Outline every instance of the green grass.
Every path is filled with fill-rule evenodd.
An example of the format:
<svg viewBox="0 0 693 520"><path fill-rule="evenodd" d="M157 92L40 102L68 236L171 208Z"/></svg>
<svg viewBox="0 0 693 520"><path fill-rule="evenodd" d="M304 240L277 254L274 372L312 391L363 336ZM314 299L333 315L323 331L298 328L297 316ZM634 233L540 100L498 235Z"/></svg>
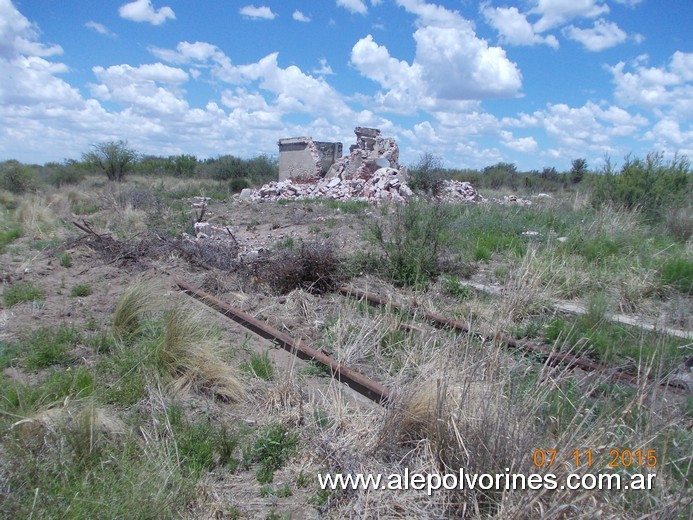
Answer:
<svg viewBox="0 0 693 520"><path fill-rule="evenodd" d="M4 251L5 246L9 244L23 235L22 230L19 226L8 230L0 230L0 254Z"/></svg>
<svg viewBox="0 0 693 520"><path fill-rule="evenodd" d="M252 352L249 361L241 365L241 370L254 376L267 381L272 380L274 375L274 368L268 352L266 351L261 353Z"/></svg>
<svg viewBox="0 0 693 520"><path fill-rule="evenodd" d="M664 286L671 287L682 292L689 295L693 294L693 262L687 258L672 258L664 262L660 269L661 277L661 281Z"/></svg>
<svg viewBox="0 0 693 520"><path fill-rule="evenodd" d="M168 409L168 419L172 429L177 448L178 457L181 464L190 475L197 480L204 470L209 470L219 467L226 467L231 472L235 471L239 463L235 455L239 442L238 436L230 433L228 429L207 420L193 422L186 419L180 406L174 405Z"/></svg>
<svg viewBox="0 0 693 520"><path fill-rule="evenodd" d="M87 283L78 283L71 288L70 295L72 297L85 297L91 295L93 292L91 285Z"/></svg>
<svg viewBox="0 0 693 520"><path fill-rule="evenodd" d="M27 369L36 370L54 365L65 364L71 360L71 356L69 353L81 340L78 330L73 327L61 326L57 328L42 328L33 332L29 338L21 344L24 351L23 364Z"/></svg>
<svg viewBox="0 0 693 520"><path fill-rule="evenodd" d="M298 434L290 430L288 426L282 423L275 423L264 427L259 433L250 451L250 461L259 463L260 466L256 472L256 477L259 483L264 484L270 483L273 479L274 471L281 469L290 457L295 453L298 442Z"/></svg>
<svg viewBox="0 0 693 520"><path fill-rule="evenodd" d="M544 332L545 340L550 343L557 342L563 350L567 349L580 354L588 354L605 363L624 366L633 370L642 365L650 365L668 370L685 360L687 350L680 348L687 343L684 340L654 333L642 331L637 328L605 320L594 323L587 315L569 318L559 316L549 321Z"/></svg>
<svg viewBox="0 0 693 520"><path fill-rule="evenodd" d="M43 299L45 295L44 291L38 287L33 282L25 281L17 282L10 286L5 288L3 295L3 299L5 306L10 307L23 302L39 301Z"/></svg>

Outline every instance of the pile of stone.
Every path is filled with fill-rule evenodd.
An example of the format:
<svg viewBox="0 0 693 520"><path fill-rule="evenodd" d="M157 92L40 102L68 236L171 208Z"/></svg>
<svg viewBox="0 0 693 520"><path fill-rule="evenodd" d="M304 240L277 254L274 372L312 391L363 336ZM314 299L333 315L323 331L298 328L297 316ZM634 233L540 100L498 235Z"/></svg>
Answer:
<svg viewBox="0 0 693 520"><path fill-rule="evenodd" d="M440 199L449 201L474 202L484 202L483 198L469 182L464 182L453 180L444 180L439 196Z"/></svg>
<svg viewBox="0 0 693 520"><path fill-rule="evenodd" d="M287 199L311 199L322 198L340 200L366 201L372 203L384 201L402 202L413 194L411 190L406 184L400 172L392 168L385 167L378 169L366 179L359 177L344 179L339 176L328 177L322 179L316 183L297 183L290 179L278 182L272 182L263 186L257 190L242 190L240 199L273 201Z"/></svg>

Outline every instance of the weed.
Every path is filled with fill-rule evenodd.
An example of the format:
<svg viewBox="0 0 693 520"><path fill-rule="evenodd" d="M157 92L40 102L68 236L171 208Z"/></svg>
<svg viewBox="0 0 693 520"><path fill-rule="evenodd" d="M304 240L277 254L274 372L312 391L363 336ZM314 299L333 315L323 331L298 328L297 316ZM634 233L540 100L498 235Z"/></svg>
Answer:
<svg viewBox="0 0 693 520"><path fill-rule="evenodd" d="M296 487L299 488L306 488L311 483L312 479L309 474L305 473L302 471L300 471L296 481ZM693 402L691 407L692 409L693 407Z"/></svg>
<svg viewBox="0 0 693 520"><path fill-rule="evenodd" d="M184 418L181 407L173 404L168 411L168 417L176 444L179 460L190 473L193 478L197 479L203 471L212 469L219 466L225 466L234 472L239 462L233 457L239 442L237 436L230 434L225 427L216 425L209 421L190 422Z"/></svg>
<svg viewBox="0 0 693 520"><path fill-rule="evenodd" d="M473 289L470 287L462 283L457 277L448 275L443 277L443 289L449 294L460 300L467 300L473 296Z"/></svg>
<svg viewBox="0 0 693 520"><path fill-rule="evenodd" d="M307 365L303 371L304 374L312 376L321 377L331 377L331 372L328 366L316 361L312 360L308 360L305 365Z"/></svg>
<svg viewBox="0 0 693 520"><path fill-rule="evenodd" d="M291 489L288 484L284 484L275 490L274 494L279 498L285 498L287 497L292 496L293 493Z"/></svg>
<svg viewBox="0 0 693 520"><path fill-rule="evenodd" d="M240 366L242 370L264 380L268 381L272 379L274 375L274 367L267 351L260 353L252 352L249 361Z"/></svg>
<svg viewBox="0 0 693 520"><path fill-rule="evenodd" d="M36 301L43 299L45 295L44 291L39 288L32 282L26 281L22 281L6 287L3 293L3 300L6 307L11 307L19 303Z"/></svg>
<svg viewBox="0 0 693 520"><path fill-rule="evenodd" d="M61 266L65 268L69 268L73 265L73 261L71 256L68 252L64 252L60 255L59 260L59 262Z"/></svg>
<svg viewBox="0 0 693 520"><path fill-rule="evenodd" d="M91 295L93 292L91 285L87 283L78 283L72 287L70 294L71 297L85 297Z"/></svg>
<svg viewBox="0 0 693 520"><path fill-rule="evenodd" d="M285 424L279 423L275 423L267 426L260 431L256 440L252 447L251 453L252 461L261 463L256 473L256 478L262 485L271 482L273 478L274 471L282 468L288 459L295 451L298 441L298 434L291 431Z"/></svg>
<svg viewBox="0 0 693 520"><path fill-rule="evenodd" d="M157 308L157 303L154 289L149 285L142 283L133 283L125 289L117 302L112 321L112 329L116 337L125 337L135 335L142 331L143 324L147 315Z"/></svg>

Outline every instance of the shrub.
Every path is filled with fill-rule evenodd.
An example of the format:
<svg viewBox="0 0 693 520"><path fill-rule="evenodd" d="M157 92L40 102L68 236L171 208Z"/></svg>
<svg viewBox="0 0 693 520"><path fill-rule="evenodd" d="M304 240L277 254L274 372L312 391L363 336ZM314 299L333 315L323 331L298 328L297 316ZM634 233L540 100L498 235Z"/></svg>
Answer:
<svg viewBox="0 0 693 520"><path fill-rule="evenodd" d="M606 203L611 203L630 209L640 209L650 218L661 219L667 208L681 207L691 199L691 174L690 163L686 157L675 157L670 161L664 161L662 153L650 153L644 160L627 158L619 173L615 173L613 166L608 159L601 176L596 178L591 198L593 206L598 207Z"/></svg>
<svg viewBox="0 0 693 520"><path fill-rule="evenodd" d="M126 141L121 140L100 143L92 145L93 151L83 154L82 159L88 165L104 172L107 176L109 180L121 182L125 177L126 173L131 170L133 166L137 161L138 156L137 152L129 148Z"/></svg>
<svg viewBox="0 0 693 520"><path fill-rule="evenodd" d="M70 163L62 165L46 166L47 179L50 184L58 188L67 185L79 184L85 177L85 172L78 168L77 164Z"/></svg>
<svg viewBox="0 0 693 520"><path fill-rule="evenodd" d="M411 189L435 196L439 194L443 186L446 176L446 171L442 166L443 162L441 158L429 152L422 154L416 164L411 166L407 173L407 183Z"/></svg>
<svg viewBox="0 0 693 520"><path fill-rule="evenodd" d="M19 194L34 190L37 186L37 180L35 170L29 166L24 165L15 160L8 160L0 164L0 188L7 190L13 193Z"/></svg>
<svg viewBox="0 0 693 520"><path fill-rule="evenodd" d="M233 193L238 193L245 189L250 187L250 182L245 178L233 178L229 183L229 190Z"/></svg>
<svg viewBox="0 0 693 520"><path fill-rule="evenodd" d="M392 280L397 284L411 286L424 286L440 272L440 258L444 248L450 243L452 214L448 207L440 203L435 204L410 200L407 204L398 206L393 213L385 222L377 221L370 226L370 233L373 240L381 247L384 263Z"/></svg>
<svg viewBox="0 0 693 520"><path fill-rule="evenodd" d="M260 260L254 264L255 275L258 280L268 286L270 290L278 294L287 294L292 291L299 288L315 294L322 294L336 288L342 280L341 262L336 255L333 245L329 242L314 241L306 242L301 241L290 249L284 248L272 254L269 258Z"/></svg>

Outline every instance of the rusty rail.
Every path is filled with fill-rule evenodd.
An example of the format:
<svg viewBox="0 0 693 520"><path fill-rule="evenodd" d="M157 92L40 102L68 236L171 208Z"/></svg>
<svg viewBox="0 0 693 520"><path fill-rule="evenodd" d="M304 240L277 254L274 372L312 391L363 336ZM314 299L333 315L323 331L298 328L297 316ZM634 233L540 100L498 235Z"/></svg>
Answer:
<svg viewBox="0 0 693 520"><path fill-rule="evenodd" d="M278 330L240 310L206 293L175 276L174 282L185 292L213 308L222 314L262 337L273 341L290 353L304 360L312 360L320 363L328 367L334 379L347 385L359 393L379 404L386 404L390 396L390 390L379 383L334 360L329 356L317 350L301 340L294 339Z"/></svg>
<svg viewBox="0 0 693 520"><path fill-rule="evenodd" d="M636 385L640 378L606 365L592 362L568 353L556 352L548 348L526 342L518 341L506 335L498 333L491 338L480 333L471 331L464 323L446 317L442 315L418 308L408 307L396 302L384 299L377 295L346 286L338 288L341 294L363 300L372 305L387 306L400 310L414 316L422 317L436 327L459 331L465 334L472 335L485 341L498 341L511 348L537 355L552 366L563 365L570 369L579 368L586 371L607 373L610 377ZM666 383L662 383L667 386L673 386Z"/></svg>

